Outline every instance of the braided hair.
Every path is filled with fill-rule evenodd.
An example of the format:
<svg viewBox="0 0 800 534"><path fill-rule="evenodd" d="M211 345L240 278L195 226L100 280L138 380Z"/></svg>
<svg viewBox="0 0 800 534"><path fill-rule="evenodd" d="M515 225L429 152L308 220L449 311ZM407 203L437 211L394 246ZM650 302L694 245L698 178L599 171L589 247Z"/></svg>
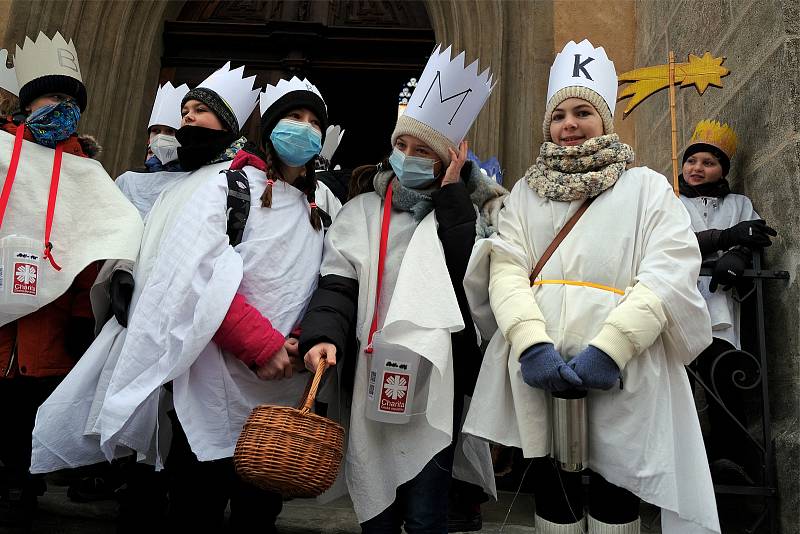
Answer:
<svg viewBox="0 0 800 534"><path fill-rule="evenodd" d="M305 194L310 207L309 219L313 228L318 231L322 229L322 224L320 210L315 201L315 194L317 186L315 167L316 157L308 161L304 166L305 172L297 177L293 185ZM265 189L261 197L261 206L269 208L272 206L272 189L276 180L283 180L277 169L278 156L270 140L266 139L264 145L267 183Z"/></svg>

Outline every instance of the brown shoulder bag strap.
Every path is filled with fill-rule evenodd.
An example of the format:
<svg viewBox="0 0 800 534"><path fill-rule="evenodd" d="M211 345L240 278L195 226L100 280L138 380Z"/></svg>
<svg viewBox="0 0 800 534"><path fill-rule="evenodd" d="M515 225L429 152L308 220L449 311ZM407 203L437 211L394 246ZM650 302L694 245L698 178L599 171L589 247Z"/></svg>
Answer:
<svg viewBox="0 0 800 534"><path fill-rule="evenodd" d="M585 199L585 201L571 217L561 229L547 248L535 266L529 278L532 285L546 263L563 240L569 233L597 196Z"/></svg>

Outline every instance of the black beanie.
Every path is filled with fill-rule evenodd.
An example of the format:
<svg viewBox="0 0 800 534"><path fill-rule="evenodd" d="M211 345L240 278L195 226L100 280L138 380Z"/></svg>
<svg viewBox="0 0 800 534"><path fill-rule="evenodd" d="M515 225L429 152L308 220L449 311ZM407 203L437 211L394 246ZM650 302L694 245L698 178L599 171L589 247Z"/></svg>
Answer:
<svg viewBox="0 0 800 534"><path fill-rule="evenodd" d="M234 112L216 92L210 89L202 87L198 87L189 91L183 98L181 102L182 107L188 100L197 100L207 105L217 116L225 127L238 137L240 132L240 129Z"/></svg>
<svg viewBox="0 0 800 534"><path fill-rule="evenodd" d="M705 143L694 143L685 149L682 159L682 166L686 162L689 157L700 152L708 152L717 157L722 167L723 173L723 177L727 176L730 169L730 158L720 149L713 145Z"/></svg>
<svg viewBox="0 0 800 534"><path fill-rule="evenodd" d="M321 142L324 143L328 120L326 108L324 102L321 97L310 91L302 90L288 92L276 100L266 111L261 117L261 146L265 146L269 138L272 131L279 121L284 118L287 113L294 109L303 108L308 109L316 115L319 121L322 138Z"/></svg>
<svg viewBox="0 0 800 534"><path fill-rule="evenodd" d="M86 89L83 83L73 77L62 75L46 75L32 80L22 86L19 91L20 109L24 110L28 106L36 99L47 94L56 93L62 93L74 97L82 113L85 109L87 104L87 94Z"/></svg>

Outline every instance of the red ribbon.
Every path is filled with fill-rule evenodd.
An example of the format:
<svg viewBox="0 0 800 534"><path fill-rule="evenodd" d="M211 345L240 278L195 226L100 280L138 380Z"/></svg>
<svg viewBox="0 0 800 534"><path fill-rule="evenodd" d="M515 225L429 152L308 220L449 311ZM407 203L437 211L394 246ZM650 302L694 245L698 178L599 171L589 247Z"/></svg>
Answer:
<svg viewBox="0 0 800 534"><path fill-rule="evenodd" d="M63 146L60 142L56 147L55 152L47 208L44 239L45 247L43 254L47 258L54 269L60 271L61 267L56 263L52 255L53 246L50 240L60 174L63 150ZM10 196L20 157L25 128L24 124L20 124L17 128L12 155L2 192L0 196L0 225L1 227Z"/></svg>
<svg viewBox="0 0 800 534"><path fill-rule="evenodd" d="M373 350L372 342L374 334L377 329L380 297L382 285L385 261L391 217L392 193L392 182L390 182L387 187L384 203L379 250L377 281L375 304L373 318L368 337L368 343L364 353L372 354Z"/></svg>
<svg viewBox="0 0 800 534"><path fill-rule="evenodd" d="M2 192L0 195L0 226L1 226L9 199L12 186L14 181L19 160L24 133L24 125L20 125L17 129L14 146L12 151L12 155Z"/></svg>

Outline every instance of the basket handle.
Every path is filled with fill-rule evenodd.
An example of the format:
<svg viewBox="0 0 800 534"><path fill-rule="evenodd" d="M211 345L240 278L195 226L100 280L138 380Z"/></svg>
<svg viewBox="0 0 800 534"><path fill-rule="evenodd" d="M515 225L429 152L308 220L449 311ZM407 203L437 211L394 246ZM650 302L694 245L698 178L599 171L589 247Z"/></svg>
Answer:
<svg viewBox="0 0 800 534"><path fill-rule="evenodd" d="M310 381L307 390L305 401L300 411L304 414L309 412L314 401L322 378L326 369L328 368L327 358L321 358L319 361L318 366L314 375Z"/></svg>

